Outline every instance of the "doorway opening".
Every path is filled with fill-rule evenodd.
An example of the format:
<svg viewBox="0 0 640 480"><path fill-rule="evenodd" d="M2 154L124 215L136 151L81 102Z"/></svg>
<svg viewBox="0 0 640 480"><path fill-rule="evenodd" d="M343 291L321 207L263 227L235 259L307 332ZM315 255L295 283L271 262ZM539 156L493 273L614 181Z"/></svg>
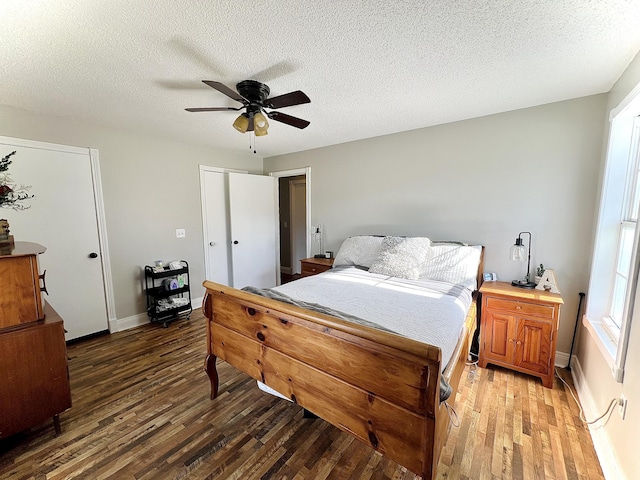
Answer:
<svg viewBox="0 0 640 480"><path fill-rule="evenodd" d="M280 283L285 283L300 277L301 271L300 260L310 257L311 238L310 197L310 167L306 168L275 172L270 172L271 176L277 177L279 220L280 275Z"/></svg>

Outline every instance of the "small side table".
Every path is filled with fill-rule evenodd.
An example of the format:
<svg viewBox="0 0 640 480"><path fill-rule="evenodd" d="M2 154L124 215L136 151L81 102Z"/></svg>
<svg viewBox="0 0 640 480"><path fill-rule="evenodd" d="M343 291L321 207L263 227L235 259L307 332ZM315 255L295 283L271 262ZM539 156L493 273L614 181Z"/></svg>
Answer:
<svg viewBox="0 0 640 480"><path fill-rule="evenodd" d="M333 258L307 258L300 260L301 266L302 277L305 277L315 275L331 269L333 264L334 260Z"/></svg>
<svg viewBox="0 0 640 480"><path fill-rule="evenodd" d="M557 337L560 309L563 301L560 295L535 289L530 290L517 287L505 282L485 282L480 289L482 301L481 308L481 330L479 366L483 368L490 363L540 377L545 387L552 388L553 384Z"/></svg>

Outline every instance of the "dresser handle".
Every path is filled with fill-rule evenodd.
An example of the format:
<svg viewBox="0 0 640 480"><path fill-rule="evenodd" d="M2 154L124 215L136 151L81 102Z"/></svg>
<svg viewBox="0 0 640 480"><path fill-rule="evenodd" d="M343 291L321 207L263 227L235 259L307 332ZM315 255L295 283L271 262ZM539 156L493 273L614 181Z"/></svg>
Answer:
<svg viewBox="0 0 640 480"><path fill-rule="evenodd" d="M523 343L521 341L517 341L516 344L516 345L520 345Z"/></svg>
<svg viewBox="0 0 640 480"><path fill-rule="evenodd" d="M48 296L48 291L47 291L45 278L46 272L46 270L45 269L41 275L39 275L39 279L42 280L42 286L40 287L40 291L46 293Z"/></svg>
<svg viewBox="0 0 640 480"><path fill-rule="evenodd" d="M518 305L516 306L516 310L521 310L522 308L522 306Z"/></svg>

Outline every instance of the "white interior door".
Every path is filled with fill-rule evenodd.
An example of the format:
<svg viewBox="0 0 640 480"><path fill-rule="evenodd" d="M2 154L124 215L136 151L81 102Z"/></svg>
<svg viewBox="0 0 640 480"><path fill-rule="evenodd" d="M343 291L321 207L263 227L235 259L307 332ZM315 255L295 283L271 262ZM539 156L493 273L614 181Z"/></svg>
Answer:
<svg viewBox="0 0 640 480"><path fill-rule="evenodd" d="M228 213L228 192L227 179L228 173L201 169L201 191L203 198L203 216L205 239L206 278L212 281L226 285L230 285L230 243Z"/></svg>
<svg viewBox="0 0 640 480"><path fill-rule="evenodd" d="M2 157L13 150L17 152L8 171L13 181L31 186L30 193L35 195L30 208L22 211L3 209L0 215L9 220L11 233L17 241L32 241L43 245L48 249L39 259L41 270L46 270L46 285L49 295L44 297L64 320L67 341L109 329L102 259L101 244L98 232L98 218L92 171L92 163L89 149L54 145L13 139L17 143L12 145L8 137L1 137Z"/></svg>
<svg viewBox="0 0 640 480"><path fill-rule="evenodd" d="M276 179L270 176L252 175L229 173L229 204L232 248L232 279L234 288L242 288L249 285L260 288L272 287L276 285L279 250L277 246L277 196Z"/></svg>
<svg viewBox="0 0 640 480"><path fill-rule="evenodd" d="M292 273L299 274L301 270L300 260L307 257L306 246L306 240L307 236L306 229L306 184L305 180L295 180L289 182L290 188L291 235L292 257Z"/></svg>

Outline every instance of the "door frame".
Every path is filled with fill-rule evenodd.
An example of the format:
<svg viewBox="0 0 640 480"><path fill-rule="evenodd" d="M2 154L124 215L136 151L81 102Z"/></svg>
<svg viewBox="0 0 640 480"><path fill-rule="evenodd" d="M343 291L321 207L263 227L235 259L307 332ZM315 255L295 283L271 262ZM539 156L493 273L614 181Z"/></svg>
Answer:
<svg viewBox="0 0 640 480"><path fill-rule="evenodd" d="M283 177L291 177L305 175L306 189L306 257L310 256L312 242L311 231L311 167L302 167L302 168L287 170L269 172L268 175L278 178L278 180ZM277 192L279 195L280 182L277 180ZM278 264L278 271L280 268Z"/></svg>
<svg viewBox="0 0 640 480"><path fill-rule="evenodd" d="M96 148L71 146L11 137L0 136L0 145L7 145L44 150L51 150L66 153L85 155L89 157L92 180L92 185L96 214L97 233L99 242L101 266L106 310L107 312L108 328L111 333L118 331L118 322L115 311L115 305L112 276L107 236L106 219L104 209L104 199L102 189L99 160L99 152Z"/></svg>
<svg viewBox="0 0 640 480"><path fill-rule="evenodd" d="M294 274L299 270L299 265L296 266L298 253L296 238L298 223L295 219L294 210L295 210L296 200L294 193L296 185L304 185L305 191L305 198L306 196L306 180L298 179L300 180L291 180L288 182L289 188L289 194L290 226L290 249L291 273ZM306 258L309 256L307 252L308 247L306 239L307 239L307 235L305 233L305 251L302 258ZM307 231L307 227L306 224L303 228ZM305 212L305 223L307 216Z"/></svg>
<svg viewBox="0 0 640 480"><path fill-rule="evenodd" d="M207 216L205 188L205 172L224 173L239 173L248 174L248 170L243 170L219 167L215 167L207 165L199 165L200 199L201 197L201 209L203 234L202 236L205 267L205 279L212 278L210 267L208 241L207 235L208 229ZM224 207L228 209L228 197L227 200L227 205Z"/></svg>

